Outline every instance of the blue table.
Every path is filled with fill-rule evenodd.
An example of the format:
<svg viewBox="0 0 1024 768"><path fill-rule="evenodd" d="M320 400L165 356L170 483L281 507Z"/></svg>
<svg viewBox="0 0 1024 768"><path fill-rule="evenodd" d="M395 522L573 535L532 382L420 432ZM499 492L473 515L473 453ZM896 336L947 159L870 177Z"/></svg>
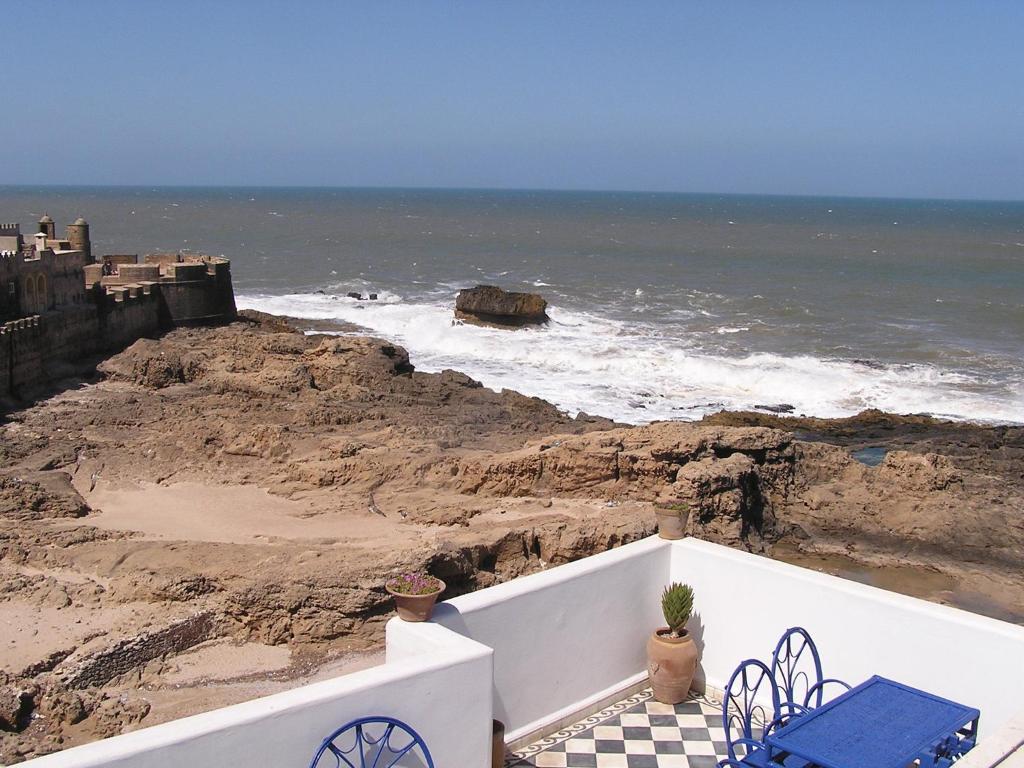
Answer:
<svg viewBox="0 0 1024 768"><path fill-rule="evenodd" d="M975 745L980 714L978 710L875 675L828 703L793 720L765 738L772 760L780 765L787 755L794 755L822 768L904 768L918 758L921 766L949 766L953 755L965 753Z"/></svg>

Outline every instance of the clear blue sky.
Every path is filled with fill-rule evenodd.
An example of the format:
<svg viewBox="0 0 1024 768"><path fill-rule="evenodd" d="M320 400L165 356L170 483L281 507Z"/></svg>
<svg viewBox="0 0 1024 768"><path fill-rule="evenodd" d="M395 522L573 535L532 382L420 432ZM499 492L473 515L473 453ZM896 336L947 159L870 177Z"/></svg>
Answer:
<svg viewBox="0 0 1024 768"><path fill-rule="evenodd" d="M1024 199L1024 2L884 1L810 2L364 2L87 2L3 2L5 42L0 59L0 82L7 97L0 125L0 183L528 187Z"/></svg>

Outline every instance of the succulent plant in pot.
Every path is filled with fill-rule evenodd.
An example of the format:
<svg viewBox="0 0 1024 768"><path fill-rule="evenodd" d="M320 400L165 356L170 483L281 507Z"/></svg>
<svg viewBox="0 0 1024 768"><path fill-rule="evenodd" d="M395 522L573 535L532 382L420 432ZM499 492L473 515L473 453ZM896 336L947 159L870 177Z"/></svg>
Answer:
<svg viewBox="0 0 1024 768"><path fill-rule="evenodd" d="M414 572L401 574L388 580L385 585L386 591L394 597L399 617L406 621L421 622L429 620L435 603L447 585L441 580L428 574Z"/></svg>
<svg viewBox="0 0 1024 768"><path fill-rule="evenodd" d="M671 540L676 540L684 538L686 529L690 515L690 506L684 502L674 502L672 503L660 503L656 505L655 512L658 524L658 533L661 538Z"/></svg>
<svg viewBox="0 0 1024 768"><path fill-rule="evenodd" d="M648 672L655 699L662 703L678 704L687 698L696 669L698 650L685 626L692 615L694 592L688 584L672 583L664 589L661 601L662 610L667 626L657 629L647 642Z"/></svg>

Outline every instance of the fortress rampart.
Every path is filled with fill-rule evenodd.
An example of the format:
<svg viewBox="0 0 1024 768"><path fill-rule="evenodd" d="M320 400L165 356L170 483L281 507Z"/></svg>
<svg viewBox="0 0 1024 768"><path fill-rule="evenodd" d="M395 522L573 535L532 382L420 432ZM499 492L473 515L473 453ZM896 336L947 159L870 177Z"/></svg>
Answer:
<svg viewBox="0 0 1024 768"><path fill-rule="evenodd" d="M228 259L192 254L149 254L140 262L136 255L117 254L93 260L88 224L81 218L68 227L68 238L56 240L54 222L46 215L39 223L39 231L31 240L23 236L18 224L0 224L0 398L22 397L50 381L75 373L83 358L124 348L137 340L177 326L227 322L235 317L235 303Z"/></svg>
<svg viewBox="0 0 1024 768"><path fill-rule="evenodd" d="M39 316L34 316L5 323L0 327L0 393L11 391L11 387L21 382L35 382L44 379L43 365L45 348L44 337Z"/></svg>

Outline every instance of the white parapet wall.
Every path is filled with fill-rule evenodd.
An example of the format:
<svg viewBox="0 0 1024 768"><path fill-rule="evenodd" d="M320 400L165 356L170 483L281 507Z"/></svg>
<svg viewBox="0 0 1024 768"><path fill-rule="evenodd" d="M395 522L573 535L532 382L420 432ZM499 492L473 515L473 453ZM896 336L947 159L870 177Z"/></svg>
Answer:
<svg viewBox="0 0 1024 768"><path fill-rule="evenodd" d="M368 715L388 715L408 723L423 737L438 768L489 765L491 745L491 650L432 624L420 629L405 659L308 686L167 723L24 762L26 768L218 768L233 766L252 768L305 768L326 735L347 722Z"/></svg>
<svg viewBox="0 0 1024 768"><path fill-rule="evenodd" d="M789 627L802 626L810 632L820 651L825 675L856 684L876 674L902 682L981 710L980 734L983 740L1024 709L1024 627L902 595L690 538L673 545L671 579L689 583L695 588L695 616L690 626L701 649L701 672L709 685L721 689L739 660L752 657L767 661L781 633Z"/></svg>
<svg viewBox="0 0 1024 768"><path fill-rule="evenodd" d="M1014 765L1021 755L1006 757L1024 740L1024 631L1022 627L900 595L694 539L670 542L654 537L441 603L430 623L407 623L394 618L387 625L387 663L375 668L61 752L24 763L31 768L210 768L233 765L269 768L306 766L323 737L345 722L368 715L388 715L407 722L423 735L438 768L482 768L490 763L491 717L504 721L510 742L558 725L646 679L645 644L651 632L662 623L659 594L670 581L689 582L695 589L695 614L689 626L701 652L698 680L720 690L739 661L752 657L768 661L779 635L790 626L806 627L819 646L826 675L857 683L877 673L981 709L980 744L968 759L977 768Z"/></svg>
<svg viewBox="0 0 1024 768"><path fill-rule="evenodd" d="M689 626L701 652L697 681L720 691L739 662L752 656L768 663L778 638L788 627L804 626L818 643L826 675L856 684L877 673L981 709L981 741L1012 743L1011 720L1024 715L1024 628L695 539L667 542L654 537L446 602L435 614L435 623L494 649L494 716L506 723L508 741L558 726L565 718L645 679L645 643L651 631L661 624L659 593L671 580L689 583L696 589L695 614ZM395 620L388 624L388 660L403 658L402 647L416 646L414 626Z"/></svg>
<svg viewBox="0 0 1024 768"><path fill-rule="evenodd" d="M494 649L494 717L505 723L508 742L572 715L644 678L646 672L645 645L648 634L661 621L658 595L651 590L660 590L670 572L671 543L654 537L447 601L435 611L434 622ZM403 657L399 649L411 644L407 637L416 626L393 619L388 626L388 659Z"/></svg>

